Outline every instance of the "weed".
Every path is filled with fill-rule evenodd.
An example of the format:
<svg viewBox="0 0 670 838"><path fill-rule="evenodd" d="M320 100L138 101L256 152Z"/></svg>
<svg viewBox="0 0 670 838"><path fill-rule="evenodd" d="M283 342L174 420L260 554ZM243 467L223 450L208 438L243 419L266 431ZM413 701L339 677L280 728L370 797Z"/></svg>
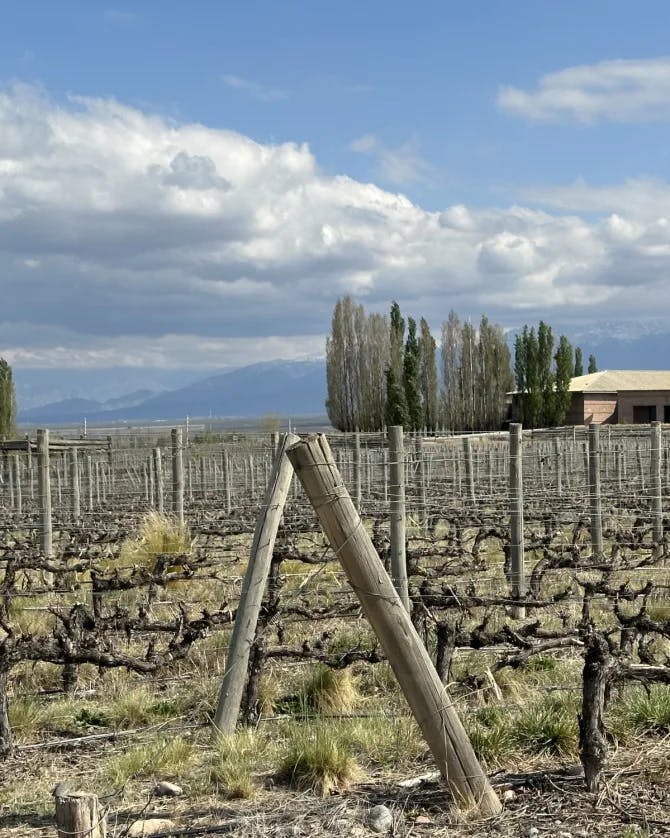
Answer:
<svg viewBox="0 0 670 838"><path fill-rule="evenodd" d="M280 761L277 773L279 778L299 787L312 789L325 796L334 790L343 790L359 776L360 771L349 747L342 739L334 727L322 723L317 725L293 725L290 730L286 745L286 751Z"/></svg>
<svg viewBox="0 0 670 838"><path fill-rule="evenodd" d="M161 740L136 746L113 757L108 761L103 770L104 778L116 788L123 787L130 780L135 778L158 777L166 779L176 779L185 773L192 763L194 752L192 743L186 739L178 737L170 740Z"/></svg>
<svg viewBox="0 0 670 838"><path fill-rule="evenodd" d="M573 756L576 752L578 739L576 714L570 702L553 699L547 699L522 709L514 718L510 733L513 743L528 751L539 754L549 753L562 757Z"/></svg>
<svg viewBox="0 0 670 838"><path fill-rule="evenodd" d="M666 733L670 732L670 690L667 686L659 685L654 685L648 691L642 690L637 690L632 697L623 707L623 711L635 731L639 733L644 732Z"/></svg>
<svg viewBox="0 0 670 838"><path fill-rule="evenodd" d="M213 761L209 769L209 780L216 790L224 793L227 797L248 799L254 796L259 789L254 775L254 771L267 746L267 742L261 739L259 734L252 730L244 730L231 735L218 737Z"/></svg>
<svg viewBox="0 0 670 838"><path fill-rule="evenodd" d="M352 675L348 670L333 670L325 666L318 665L308 677L302 686L301 695L304 700L304 706L319 713L332 714L345 714L351 712L360 700L360 693Z"/></svg>

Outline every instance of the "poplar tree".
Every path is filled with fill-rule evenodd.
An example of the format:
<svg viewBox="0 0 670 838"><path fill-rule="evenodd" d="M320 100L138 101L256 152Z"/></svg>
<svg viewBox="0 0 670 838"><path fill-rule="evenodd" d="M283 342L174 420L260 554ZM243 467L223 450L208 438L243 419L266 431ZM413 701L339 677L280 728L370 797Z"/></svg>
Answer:
<svg viewBox="0 0 670 838"><path fill-rule="evenodd" d="M595 355L591 354L589 355L588 372L589 374L594 373L598 371L597 366Z"/></svg>
<svg viewBox="0 0 670 838"><path fill-rule="evenodd" d="M385 417L387 425L408 425L409 416L404 384L404 344L405 322L397 302L393 300L390 316L390 330L389 334L390 354L389 362L386 374L386 396Z"/></svg>
<svg viewBox="0 0 670 838"><path fill-rule="evenodd" d="M436 342L432 335L428 324L424 317L420 320L420 338L419 342L420 354L420 386L423 410L422 423L429 433L433 433L437 429L438 417L438 389L436 359Z"/></svg>
<svg viewBox="0 0 670 838"><path fill-rule="evenodd" d="M460 388L459 383L461 359L461 326L460 321L455 311L451 310L446 321L442 324L441 339L442 378L441 387L441 401L445 424L449 430L453 431L461 429Z"/></svg>
<svg viewBox="0 0 670 838"><path fill-rule="evenodd" d="M552 370L553 348L554 340L552 330L544 321L540 321L537 336L537 370L540 399L539 400L537 421L543 426L550 426L555 424L555 405L554 378Z"/></svg>
<svg viewBox="0 0 670 838"><path fill-rule="evenodd" d="M403 364L403 379L407 408L409 427L412 431L417 431L422 427L423 411L419 378L420 372L420 348L416 330L416 322L413 317L408 317L408 332L405 346Z"/></svg>
<svg viewBox="0 0 670 838"><path fill-rule="evenodd" d="M582 376L584 373L582 351L580 347L576 347L575 350L574 377Z"/></svg>
<svg viewBox="0 0 670 838"><path fill-rule="evenodd" d="M572 396L569 388L573 370L573 354L572 347L566 336L562 335L559 340L557 351L554 357L555 363L555 391L554 414L553 420L555 425L563 425L570 410L572 402Z"/></svg>

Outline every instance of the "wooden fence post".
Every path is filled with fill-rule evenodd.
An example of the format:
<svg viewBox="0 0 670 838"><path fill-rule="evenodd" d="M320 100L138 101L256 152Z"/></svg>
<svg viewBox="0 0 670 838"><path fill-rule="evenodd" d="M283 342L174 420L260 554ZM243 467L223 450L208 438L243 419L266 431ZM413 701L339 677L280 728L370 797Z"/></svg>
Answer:
<svg viewBox="0 0 670 838"><path fill-rule="evenodd" d="M10 466L14 475L14 509L18 514L22 514L22 497L21 474L19 454L13 454Z"/></svg>
<svg viewBox="0 0 670 838"><path fill-rule="evenodd" d="M422 436L418 435L415 439L415 454L417 463L416 476L416 481L418 493L418 501L417 508L419 521L425 532L428 528L427 512L426 479Z"/></svg>
<svg viewBox="0 0 670 838"><path fill-rule="evenodd" d="M87 471L87 480L88 506L88 510L91 511L93 510L93 470L92 459L91 455L87 455L86 461Z"/></svg>
<svg viewBox="0 0 670 838"><path fill-rule="evenodd" d="M106 815L100 808L97 796L70 792L66 790L59 794L57 787L54 793L55 799L55 814L58 838L106 838L107 834Z"/></svg>
<svg viewBox="0 0 670 838"><path fill-rule="evenodd" d="M469 499L474 509L476 505L475 478L473 466L472 445L471 436L463 436L463 445L466 481L468 489Z"/></svg>
<svg viewBox="0 0 670 838"><path fill-rule="evenodd" d="M599 425L592 422L589 426L589 491L591 526L592 555L598 558L602 557L603 549L602 518L599 440L600 440Z"/></svg>
<svg viewBox="0 0 670 838"><path fill-rule="evenodd" d="M49 445L49 429L37 429L38 476L38 489L40 509L40 549L45 558L53 558L52 523Z"/></svg>
<svg viewBox="0 0 670 838"><path fill-rule="evenodd" d="M217 731L224 734L232 733L235 729L247 673L251 646L254 642L258 618L272 558L277 533L293 474L293 468L286 455L286 448L300 439L295 435L287 432L279 442L267 488L264 504L257 521L248 564L246 570L232 634L227 651L226 667L221 686L214 722Z"/></svg>
<svg viewBox="0 0 670 838"><path fill-rule="evenodd" d="M231 465L229 452L224 449L222 462L225 500L225 506L226 514L230 515L232 511L231 484Z"/></svg>
<svg viewBox="0 0 670 838"><path fill-rule="evenodd" d="M172 511L175 516L180 527L184 526L184 482L183 459L182 428L173 428L171 432L172 474Z"/></svg>
<svg viewBox="0 0 670 838"><path fill-rule="evenodd" d="M663 552L663 520L662 497L661 462L662 427L660 422L656 421L651 423L650 445L651 461L650 490L651 494L652 528L654 547L654 557L659 558Z"/></svg>
<svg viewBox="0 0 670 838"><path fill-rule="evenodd" d="M326 436L316 435L302 440L288 449L288 456L330 542L385 653L427 742L442 776L460 804L478 808L483 816L497 815L501 810L501 803L478 762L464 728L399 595L385 571L350 497L334 462Z"/></svg>
<svg viewBox="0 0 670 838"><path fill-rule="evenodd" d="M405 498L404 444L403 435L403 427L398 425L388 427L389 457L390 474L389 479L390 503L390 555L391 577L402 602L409 613L410 607L406 560L406 521Z"/></svg>
<svg viewBox="0 0 670 838"><path fill-rule="evenodd" d="M79 466L78 461L78 452L76 447L72 447L69 451L70 486L71 498L71 513L73 522L79 521L81 514L80 491Z"/></svg>
<svg viewBox="0 0 670 838"><path fill-rule="evenodd" d="M163 478L161 454L160 448L156 447L152 453L152 459L154 482L155 507L159 514L163 515L164 511L163 484Z"/></svg>
<svg viewBox="0 0 670 838"><path fill-rule="evenodd" d="M353 476L355 503L357 509L360 514L362 499L362 485L361 462L361 448L360 433L357 429L354 434L353 467Z"/></svg>
<svg viewBox="0 0 670 838"><path fill-rule="evenodd" d="M510 572L511 596L515 599L521 599L525 593L524 552L523 475L522 440L522 425L518 423L512 423L509 429L509 482L510 504ZM511 614L518 619L525 619L525 609L523 605L513 605Z"/></svg>

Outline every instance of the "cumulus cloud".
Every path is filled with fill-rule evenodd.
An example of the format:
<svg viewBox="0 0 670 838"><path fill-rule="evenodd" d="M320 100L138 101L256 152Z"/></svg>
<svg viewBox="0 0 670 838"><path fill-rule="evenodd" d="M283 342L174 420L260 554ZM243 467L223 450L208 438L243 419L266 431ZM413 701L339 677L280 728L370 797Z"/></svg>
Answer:
<svg viewBox="0 0 670 838"><path fill-rule="evenodd" d="M609 60L589 65L574 66L541 76L535 89L527 90L511 86L502 86L498 93L497 101L500 108L511 114L537 120L595 122L604 120L618 122L664 121L670 119L670 56L648 59Z"/></svg>
<svg viewBox="0 0 670 838"><path fill-rule="evenodd" d="M431 171L431 167L421 155L418 143L414 139L397 147L389 147L380 141L375 135L367 134L352 141L349 146L352 151L372 156L376 160L378 173L384 181L402 186L418 182L426 181Z"/></svg>
<svg viewBox="0 0 670 838"><path fill-rule="evenodd" d="M647 315L670 302L670 202L665 184L635 182L599 191L580 183L562 192L538 191L529 207L478 208L455 205L438 212L427 212L404 196L345 176L324 174L305 143L260 144L236 132L171 121L110 100L76 98L59 105L34 88L19 87L0 93L0 282L2 289L0 352L22 365L44 365L54 358L81 366L136 362L150 366L225 365L273 357L298 357L322 347L336 297L351 292L371 309L386 311L390 300L397 299L408 313L427 314L437 326L451 308L512 323L534 311L551 318L552 308L571 318L599 316ZM375 138L358 142L361 149L378 147Z"/></svg>

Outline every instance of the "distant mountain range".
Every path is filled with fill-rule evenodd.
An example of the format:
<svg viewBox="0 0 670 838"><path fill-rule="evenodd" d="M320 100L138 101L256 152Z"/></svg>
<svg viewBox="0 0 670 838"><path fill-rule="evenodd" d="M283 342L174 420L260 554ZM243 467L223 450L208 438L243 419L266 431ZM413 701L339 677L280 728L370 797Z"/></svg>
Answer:
<svg viewBox="0 0 670 838"><path fill-rule="evenodd" d="M325 360L270 361L204 377L194 370L142 370L137 368L101 370L20 370L15 374L20 411L19 420L25 424L72 423L129 420L181 419L185 417L250 418L272 413L287 417L325 415L326 383ZM566 333L574 344L582 347L585 367L590 353L595 353L599 369L670 369L670 327L662 323L633 324L595 323L593 327L579 332L568 327L554 326L554 336ZM515 332L509 332L509 339L513 342ZM124 384L131 392L125 393Z"/></svg>
<svg viewBox="0 0 670 838"><path fill-rule="evenodd" d="M18 420L25 424L82 422L84 418L90 423L121 420L179 419L188 415L192 417L258 417L269 413L287 417L325 414L326 385L325 360L311 361L275 361L256 364L199 380L178 389L157 393L149 391L136 391L126 396L103 401L81 398L70 398L20 411Z"/></svg>

